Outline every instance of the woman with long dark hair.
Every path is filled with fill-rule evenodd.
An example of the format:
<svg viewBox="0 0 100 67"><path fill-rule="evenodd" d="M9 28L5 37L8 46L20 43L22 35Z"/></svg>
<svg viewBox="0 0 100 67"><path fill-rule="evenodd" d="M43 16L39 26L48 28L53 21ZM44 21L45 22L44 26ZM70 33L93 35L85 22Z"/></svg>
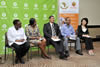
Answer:
<svg viewBox="0 0 100 67"><path fill-rule="evenodd" d="M47 54L45 50L46 44L46 39L40 35L39 29L36 23L36 20L33 18L31 18L29 22L29 25L25 27L27 28L24 30L26 30L26 34L31 45L38 45L41 50L41 56L44 58L50 59L50 58Z"/></svg>
<svg viewBox="0 0 100 67"><path fill-rule="evenodd" d="M88 22L88 18L84 18L81 20L81 24L78 28L78 35L80 38L81 39L85 41L86 49L87 50L89 55L94 55L93 49L94 51L93 43L91 37L90 35L89 37L89 31L87 26Z"/></svg>

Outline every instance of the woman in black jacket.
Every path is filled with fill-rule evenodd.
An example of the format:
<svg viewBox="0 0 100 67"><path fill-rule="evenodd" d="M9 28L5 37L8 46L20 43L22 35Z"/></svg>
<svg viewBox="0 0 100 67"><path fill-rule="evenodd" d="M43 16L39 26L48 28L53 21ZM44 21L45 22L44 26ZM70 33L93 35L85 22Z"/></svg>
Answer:
<svg viewBox="0 0 100 67"><path fill-rule="evenodd" d="M89 35L88 27L87 26L88 22L88 18L84 18L81 20L81 24L78 28L78 35L80 38L81 39L85 41L86 48L88 52L89 55L94 55L93 49L94 49L92 40L90 36Z"/></svg>

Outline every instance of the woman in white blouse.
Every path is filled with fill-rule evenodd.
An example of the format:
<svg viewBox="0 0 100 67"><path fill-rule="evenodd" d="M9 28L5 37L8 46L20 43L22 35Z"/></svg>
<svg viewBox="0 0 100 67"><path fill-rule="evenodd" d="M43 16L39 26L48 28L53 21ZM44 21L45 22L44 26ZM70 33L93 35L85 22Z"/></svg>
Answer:
<svg viewBox="0 0 100 67"><path fill-rule="evenodd" d="M89 33L87 25L88 23L88 18L84 18L81 20L81 24L78 28L78 35L80 38L81 39L85 41L86 48L88 52L88 54L93 56L94 54L93 49L94 51L93 43L91 37L90 35L89 37Z"/></svg>

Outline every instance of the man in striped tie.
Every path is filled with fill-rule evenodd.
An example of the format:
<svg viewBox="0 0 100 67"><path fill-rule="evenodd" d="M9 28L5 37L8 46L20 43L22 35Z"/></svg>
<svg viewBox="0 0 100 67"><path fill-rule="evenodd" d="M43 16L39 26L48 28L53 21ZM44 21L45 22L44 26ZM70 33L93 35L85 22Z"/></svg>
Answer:
<svg viewBox="0 0 100 67"><path fill-rule="evenodd" d="M54 16L50 16L49 18L49 22L45 24L44 25L44 29L43 30L45 39L46 38L48 46L50 44L54 46L57 53L59 53L59 57L60 59L64 59L68 57L69 55L64 53L63 39L63 38L59 29L59 28L58 24L54 23Z"/></svg>

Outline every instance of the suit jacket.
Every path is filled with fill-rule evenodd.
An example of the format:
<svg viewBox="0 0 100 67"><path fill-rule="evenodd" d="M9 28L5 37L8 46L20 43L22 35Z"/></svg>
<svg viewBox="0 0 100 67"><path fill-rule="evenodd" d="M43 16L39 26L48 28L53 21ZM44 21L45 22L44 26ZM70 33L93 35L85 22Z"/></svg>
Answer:
<svg viewBox="0 0 100 67"><path fill-rule="evenodd" d="M48 24L44 24L43 33L44 31L44 36L46 39L50 39L52 36L52 30L50 24L51 23L46 23ZM63 38L62 37L58 24L54 23L54 27L56 34L59 38Z"/></svg>
<svg viewBox="0 0 100 67"><path fill-rule="evenodd" d="M82 26L80 26L82 25L78 26L78 35L81 39L82 37L82 35L85 34L89 34L88 27L86 31L87 32L83 32L82 30Z"/></svg>

